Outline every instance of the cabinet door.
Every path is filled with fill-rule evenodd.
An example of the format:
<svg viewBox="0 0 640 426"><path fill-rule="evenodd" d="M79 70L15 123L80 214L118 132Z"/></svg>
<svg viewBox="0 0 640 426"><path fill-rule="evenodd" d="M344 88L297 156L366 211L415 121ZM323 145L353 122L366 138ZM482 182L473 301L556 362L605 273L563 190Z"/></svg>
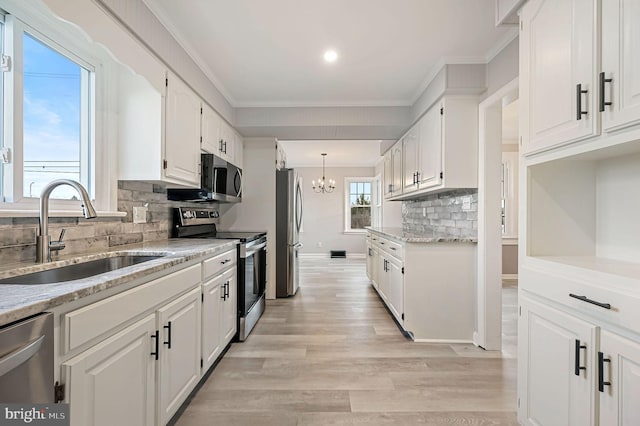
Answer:
<svg viewBox="0 0 640 426"><path fill-rule="evenodd" d="M208 370L212 366L223 349L222 342L222 327L221 323L223 298L223 291L221 286L224 282L222 274L204 283L202 290L203 291L202 312L202 346L203 372Z"/></svg>
<svg viewBox="0 0 640 426"><path fill-rule="evenodd" d="M161 341L159 383L159 418L162 425L166 424L183 402L197 383L200 377L201 343L201 289L197 288L158 310L158 325Z"/></svg>
<svg viewBox="0 0 640 426"><path fill-rule="evenodd" d="M234 131L227 123L223 121L221 126L220 141L219 150L218 155L222 158L232 163L234 162Z"/></svg>
<svg viewBox="0 0 640 426"><path fill-rule="evenodd" d="M388 296L386 295L387 289L388 276L387 267L387 259L383 256L381 251L378 251L379 255L377 257L378 284L377 289L382 299L386 301Z"/></svg>
<svg viewBox="0 0 640 426"><path fill-rule="evenodd" d="M383 190L385 199L391 197L393 193L393 171L392 152L392 148L386 152L384 157L383 176L384 187Z"/></svg>
<svg viewBox="0 0 640 426"><path fill-rule="evenodd" d="M233 164L239 168L243 168L243 143L244 141L242 136L236 133L235 132L234 145L234 159Z"/></svg>
<svg viewBox="0 0 640 426"><path fill-rule="evenodd" d="M372 275L371 279L376 289L378 288L379 276L379 271L378 267L379 261L379 253L376 247L372 245L371 267L372 271L371 272Z"/></svg>
<svg viewBox="0 0 640 426"><path fill-rule="evenodd" d="M396 143L392 149L392 172L393 176L392 187L392 195L396 196L401 194L402 192L403 173L402 166L402 142Z"/></svg>
<svg viewBox="0 0 640 426"><path fill-rule="evenodd" d="M402 317L403 311L404 289L404 277L402 271L402 264L393 258L389 258L387 264L387 286L386 290L387 296L387 303L389 308L400 324L404 323Z"/></svg>
<svg viewBox="0 0 640 426"><path fill-rule="evenodd" d="M199 172L200 144L200 113L201 103L199 99L186 84L176 77L170 76L168 80L166 103L165 128L166 128L164 158L165 164L164 174L166 178L183 183L193 184L199 186L200 181Z"/></svg>
<svg viewBox="0 0 640 426"><path fill-rule="evenodd" d="M526 4L521 16L522 26L520 41L520 67L522 104L521 111L528 125L522 127L523 149L528 153L587 138L598 133L596 72L595 68L596 36L595 0L532 0ZM582 108L587 114L578 114L578 99Z"/></svg>
<svg viewBox="0 0 640 426"><path fill-rule="evenodd" d="M419 180L419 188L421 189L440 185L442 181L441 174L443 170L442 161L442 145L443 141L442 136L442 110L440 105L436 105L429 110L421 120L419 124L420 128L420 138L418 162Z"/></svg>
<svg viewBox="0 0 640 426"><path fill-rule="evenodd" d="M570 426L586 426L595 424L595 413L592 405L595 383L594 378L596 327L563 312L521 296L518 340L519 344L518 353L518 395L519 401L518 418L521 424L541 426L557 425Z"/></svg>
<svg viewBox="0 0 640 426"><path fill-rule="evenodd" d="M223 338L222 348L224 348L233 338L236 333L237 327L237 280L236 267L225 273L226 291L226 298L223 302L222 320L221 323L223 328L221 334Z"/></svg>
<svg viewBox="0 0 640 426"><path fill-rule="evenodd" d="M402 192L405 193L412 192L418 189L417 179L418 167L418 145L420 140L419 137L419 125L412 127L402 140L402 153L403 159L402 163L403 175L403 185Z"/></svg>
<svg viewBox="0 0 640 426"><path fill-rule="evenodd" d="M201 149L209 153L219 155L220 139L220 130L222 119L207 105L202 103L201 126Z"/></svg>
<svg viewBox="0 0 640 426"><path fill-rule="evenodd" d="M603 75L598 77L612 80L604 83L604 90L599 95L598 101L600 109L604 109L602 116L603 127L605 131L611 131L626 127L640 122L640 3L636 0L602 0L602 71ZM603 102L612 102L610 106L601 104Z"/></svg>
<svg viewBox="0 0 640 426"><path fill-rule="evenodd" d="M602 381L611 384L602 386L603 390L599 395L600 405L600 425L613 426L625 426L640 425L640 406L639 402L640 392L640 344L606 331L601 331L600 344L603 360L598 367L602 369Z"/></svg>
<svg viewBox="0 0 640 426"><path fill-rule="evenodd" d="M156 327L155 315L150 315L88 350L66 362L62 366L62 372L68 389L67 400L70 404L71 426L151 425L155 425L155 403L156 399L155 368L155 356L150 354L155 351Z"/></svg>

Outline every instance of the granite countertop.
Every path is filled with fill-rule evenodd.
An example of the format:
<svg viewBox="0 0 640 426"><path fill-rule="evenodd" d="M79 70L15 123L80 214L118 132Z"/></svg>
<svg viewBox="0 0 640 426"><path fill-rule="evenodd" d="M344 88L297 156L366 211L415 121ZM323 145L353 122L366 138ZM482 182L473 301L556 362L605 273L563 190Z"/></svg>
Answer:
<svg viewBox="0 0 640 426"><path fill-rule="evenodd" d="M0 279L82 262L124 254L137 255L163 255L163 257L87 278L50 284L32 285L6 284L0 286L0 326L91 295L151 274L197 258L207 256L233 248L239 240L221 240L181 239L179 240L168 240L117 247L110 251L70 257L46 264L23 263L0 267Z"/></svg>
<svg viewBox="0 0 640 426"><path fill-rule="evenodd" d="M429 243L448 242L471 243L477 243L477 238L461 237L445 237L433 235L417 234L406 232L401 228L389 227L366 227L367 230L394 239L404 242L415 243Z"/></svg>

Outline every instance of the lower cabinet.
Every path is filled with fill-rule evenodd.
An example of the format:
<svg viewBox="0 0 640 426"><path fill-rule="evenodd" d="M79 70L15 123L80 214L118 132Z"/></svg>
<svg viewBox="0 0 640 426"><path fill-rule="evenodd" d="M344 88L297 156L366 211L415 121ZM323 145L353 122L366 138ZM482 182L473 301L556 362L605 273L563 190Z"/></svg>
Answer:
<svg viewBox="0 0 640 426"><path fill-rule="evenodd" d="M70 406L70 414L72 425L85 426L140 425L151 426L155 424L156 388L156 364L155 357L157 337L156 332L156 314L151 314L90 349L63 364L63 376L66 376L67 396Z"/></svg>
<svg viewBox="0 0 640 426"><path fill-rule="evenodd" d="M237 333L237 289L236 266L227 271L206 281L203 285L202 316L202 357L203 363L202 372L207 371L215 362L221 352Z"/></svg>
<svg viewBox="0 0 640 426"><path fill-rule="evenodd" d="M385 301L388 307L398 322L403 323L403 312L404 282L402 262L399 260L381 251L378 252L379 264L378 275L379 285L378 290Z"/></svg>
<svg viewBox="0 0 640 426"><path fill-rule="evenodd" d="M158 380L160 393L159 392L160 424L166 424L184 401L200 379L200 368L201 350L200 346L201 328L201 288L195 288L183 296L159 309L157 315L158 322L157 326L160 333L160 349L159 356L160 368Z"/></svg>
<svg viewBox="0 0 640 426"><path fill-rule="evenodd" d="M637 400L640 393L640 343L605 329L590 322L526 296L520 296L518 367L518 419L521 424L539 426L570 425L630 426L640 424L640 405Z"/></svg>

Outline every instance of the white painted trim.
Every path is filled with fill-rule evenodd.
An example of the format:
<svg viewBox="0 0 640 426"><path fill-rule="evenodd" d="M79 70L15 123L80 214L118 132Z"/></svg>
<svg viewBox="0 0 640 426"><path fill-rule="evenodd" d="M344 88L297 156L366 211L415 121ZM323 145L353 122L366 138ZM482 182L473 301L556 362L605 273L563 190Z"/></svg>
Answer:
<svg viewBox="0 0 640 426"><path fill-rule="evenodd" d="M518 238L516 237L503 237L502 240L502 244L503 246L507 246L518 245Z"/></svg>
<svg viewBox="0 0 640 426"><path fill-rule="evenodd" d="M518 278L518 274L502 274L502 279L505 280L517 280Z"/></svg>
<svg viewBox="0 0 640 426"><path fill-rule="evenodd" d="M487 199L500 199L500 183L487 178L487 168L494 156L501 155L502 99L507 96L513 96L518 90L520 79L516 78L498 90L479 105L478 186L478 237L476 298L476 325L477 329L474 335L474 344L488 350L500 350L502 346L502 281L501 277L502 265L502 256L496 255L502 251L502 241L500 221L496 213L495 206L487 206ZM497 160L495 167L500 167L501 160ZM498 171L492 168L492 172Z"/></svg>
<svg viewBox="0 0 640 426"><path fill-rule="evenodd" d="M439 343L460 344L476 344L471 340L460 340L452 339L454 340L446 339L413 339L414 342L419 343Z"/></svg>
<svg viewBox="0 0 640 426"><path fill-rule="evenodd" d="M505 48L514 40L519 36L519 31L516 25L514 28L510 28L504 38L498 43L491 48L487 53L485 60L487 64L489 63Z"/></svg>

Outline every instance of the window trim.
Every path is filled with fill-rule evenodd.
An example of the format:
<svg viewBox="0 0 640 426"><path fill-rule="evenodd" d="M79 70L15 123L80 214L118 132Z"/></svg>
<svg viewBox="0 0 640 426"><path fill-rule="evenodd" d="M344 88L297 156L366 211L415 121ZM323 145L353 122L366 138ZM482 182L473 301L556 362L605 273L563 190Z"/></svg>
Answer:
<svg viewBox="0 0 640 426"><path fill-rule="evenodd" d="M376 222L377 214L374 208L375 207L379 197L377 189L377 185L378 177L344 177L344 192L343 196L344 202L343 208L344 226L343 234L356 234L354 235L366 234L367 230L365 229L352 229L350 225L350 183L357 182L367 182L371 184L371 192L372 201L370 206L371 210L371 221L372 225Z"/></svg>
<svg viewBox="0 0 640 426"><path fill-rule="evenodd" d="M18 89L14 83L14 79L21 79L22 66L15 67L14 41L22 42L22 31L26 30L33 37L87 69L91 71L92 87L90 95L93 102L93 108L90 126L90 136L92 140L90 144L89 167L94 171L88 180L96 209L107 216L117 215L117 184L116 155L117 131L108 130L116 125L115 115L108 111L115 111L117 106L117 98L115 94L110 94L108 88L117 86L116 64L104 49L90 41L89 37L81 30L56 18L47 8L30 2L7 1L6 5L4 46L6 54L11 56L13 64L10 71L3 73L5 92L12 91L4 99L4 146L10 147L12 155L12 163L4 165L3 196L8 197L7 201L0 200L0 214L5 217L13 212L19 215L28 215L39 210L39 198L22 197L22 191L15 190L23 186L14 181L22 178L22 172L15 169L23 167L22 145L22 96L15 97L12 93ZM66 216L72 213L78 217L82 216L81 201L52 199L50 206L51 216L59 215ZM19 36L14 28L8 26L18 26Z"/></svg>

